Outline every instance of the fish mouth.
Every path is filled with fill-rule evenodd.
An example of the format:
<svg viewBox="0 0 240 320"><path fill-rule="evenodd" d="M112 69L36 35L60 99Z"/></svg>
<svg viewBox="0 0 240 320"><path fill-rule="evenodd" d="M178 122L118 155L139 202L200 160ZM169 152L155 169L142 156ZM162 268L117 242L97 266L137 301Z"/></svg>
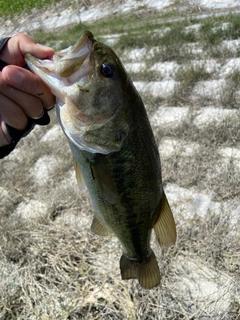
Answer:
<svg viewBox="0 0 240 320"><path fill-rule="evenodd" d="M40 77L50 88L53 94L62 101L65 101L64 91L64 87L68 87L77 82L84 81L85 78L90 76L92 71L90 67L86 62L84 68L84 64L89 56L91 52L93 44L95 41L93 35L90 31L84 31L82 36L75 45L68 48L55 53L51 59L47 59L41 60L28 53L24 57L30 69Z"/></svg>
<svg viewBox="0 0 240 320"><path fill-rule="evenodd" d="M100 146L98 142L87 141L86 136L91 132L103 126L116 116L116 108L112 110L97 108L92 108L92 102L94 94L93 86L96 81L98 82L98 71L95 71L99 65L95 53L97 47L99 51L98 43L94 38L90 31L84 31L84 33L74 46L68 48L55 53L51 59L46 59L42 60L35 57L28 53L25 56L25 60L32 71L40 77L43 81L51 90L56 97L56 110L59 122L63 131L69 140L80 149L95 153L102 153L106 154L112 151L106 147Z"/></svg>
<svg viewBox="0 0 240 320"><path fill-rule="evenodd" d="M51 59L46 59L42 60L35 57L28 53L25 55L25 59L31 71L38 75L51 90L56 97L56 110L59 122L65 134L75 145L81 149L87 150L89 149L87 145L85 145L81 137L88 126L92 124L94 116L88 114L87 110L87 106L78 106L72 101L72 97L79 95L79 91L84 91L84 85L92 75L94 72L90 57L93 47L95 41L92 33L86 30L75 45L55 53ZM106 115L104 115L95 121L103 122L105 121Z"/></svg>

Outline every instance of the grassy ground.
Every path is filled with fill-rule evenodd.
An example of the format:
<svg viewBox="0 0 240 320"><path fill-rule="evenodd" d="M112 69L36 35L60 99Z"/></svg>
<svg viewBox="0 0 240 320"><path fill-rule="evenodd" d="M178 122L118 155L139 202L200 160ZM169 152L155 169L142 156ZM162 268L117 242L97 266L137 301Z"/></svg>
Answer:
<svg viewBox="0 0 240 320"><path fill-rule="evenodd" d="M53 5L59 2L59 0L43 0L27 1L19 0L12 2L14 1L7 1L9 0L4 1L0 0L0 17L6 17L13 18L17 16L19 16L24 12L29 13L34 9L40 9L44 7L49 7L47 6Z"/></svg>
<svg viewBox="0 0 240 320"><path fill-rule="evenodd" d="M173 93L167 96L156 96L150 91L141 93L151 119L161 109L188 108L188 117L177 125L153 126L162 157L162 167L164 183L176 220L178 231L177 245L161 252L153 238L152 244L158 259L162 276L161 287L148 291L141 289L136 281L124 281L120 280L119 263L121 248L114 238L100 238L90 233L90 226L93 213L86 190L79 192L74 175L70 151L66 141L58 126L55 113L51 110L51 124L46 128L36 127L28 138L22 140L12 155L1 161L0 174L1 179L0 194L0 319L15 319L130 319L210 319L239 320L240 308L240 241L239 222L240 191L239 182L240 178L239 159L233 155L228 162L219 151L231 147L236 153L240 150L239 101L240 69L237 64L240 53L240 44L230 48L227 41L240 40L239 15L233 14L206 18L202 20L195 17L170 21L156 13L151 15L118 16L86 26L81 24L61 32L45 33L41 31L30 34L39 42L48 44L58 49L74 43L78 38L83 28L90 28L97 38L106 43L106 35L121 34L112 46L125 63L143 62L145 66L129 73L135 82L163 81L167 76L162 69L152 68L155 63L173 63L178 67L172 69L169 78L175 82ZM197 125L197 116L211 106L216 109L236 111L231 113L220 122L218 118L202 126ZM214 91L208 96L195 91L201 83L209 83L224 79L224 84L217 96ZM218 68L227 64L231 59L235 59L234 67L223 77ZM174 145L173 151L164 150L168 140ZM140 52L140 58L131 58L129 53ZM209 69L206 64L214 60L214 67ZM170 16L176 18L176 11L172 10ZM185 152L188 145L191 152ZM204 213L200 208L204 204Z"/></svg>

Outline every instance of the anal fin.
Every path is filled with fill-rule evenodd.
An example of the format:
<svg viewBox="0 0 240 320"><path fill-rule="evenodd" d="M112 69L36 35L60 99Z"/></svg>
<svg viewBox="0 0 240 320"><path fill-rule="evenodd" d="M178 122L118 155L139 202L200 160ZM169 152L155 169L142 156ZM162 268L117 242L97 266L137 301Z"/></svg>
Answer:
<svg viewBox="0 0 240 320"><path fill-rule="evenodd" d="M152 252L149 258L141 262L137 262L136 260L131 260L128 258L123 254L120 260L120 266L122 279L138 279L140 284L142 288L147 289L151 289L159 284L161 278L159 269L157 261L155 256L153 252Z"/></svg>
<svg viewBox="0 0 240 320"><path fill-rule="evenodd" d="M93 218L93 219L91 227L91 231L96 234L100 236L107 236L112 233L110 231L95 215Z"/></svg>
<svg viewBox="0 0 240 320"><path fill-rule="evenodd" d="M166 248L172 245L176 242L176 227L173 215L164 191L163 192L163 196L161 200L159 205L156 210L159 210L159 217L156 222L154 226L154 230L158 241L161 247Z"/></svg>

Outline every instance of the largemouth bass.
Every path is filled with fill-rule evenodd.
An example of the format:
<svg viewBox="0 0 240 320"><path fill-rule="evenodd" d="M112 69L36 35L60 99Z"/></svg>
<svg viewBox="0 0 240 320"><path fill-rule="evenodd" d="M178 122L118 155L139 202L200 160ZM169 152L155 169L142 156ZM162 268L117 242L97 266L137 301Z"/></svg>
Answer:
<svg viewBox="0 0 240 320"><path fill-rule="evenodd" d="M168 247L176 242L176 229L174 219L162 185L161 169L159 153L143 102L118 57L111 48L95 40L90 31L85 31L80 39L74 46L56 53L51 60L40 60L26 53L25 59L31 70L38 75L51 89L57 100L57 113L60 124L68 140L74 159L77 181L81 184L85 181L95 213L91 227L92 231L99 235L105 235L111 232L118 238L123 248L123 252L120 262L120 267L122 279L138 279L140 284L143 288L150 289L160 283L160 272L156 258L150 246L150 236L153 228L161 247Z"/></svg>

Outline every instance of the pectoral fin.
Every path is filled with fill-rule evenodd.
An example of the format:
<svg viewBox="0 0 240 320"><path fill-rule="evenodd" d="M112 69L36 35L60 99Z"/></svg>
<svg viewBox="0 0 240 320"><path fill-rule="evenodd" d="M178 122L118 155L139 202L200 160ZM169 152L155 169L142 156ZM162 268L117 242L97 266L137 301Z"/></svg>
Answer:
<svg viewBox="0 0 240 320"><path fill-rule="evenodd" d="M102 158L102 155L98 155L98 156L94 162L90 164L93 178L97 183L99 187L101 192L104 196L107 201L111 204L114 204L116 201L116 188L113 180Z"/></svg>
<svg viewBox="0 0 240 320"><path fill-rule="evenodd" d="M154 230L158 241L161 247L165 248L170 246L174 244L176 241L176 227L172 212L165 194L163 190L163 196L157 208L158 211L159 209L159 217L156 222L154 226Z"/></svg>
<svg viewBox="0 0 240 320"><path fill-rule="evenodd" d="M76 177L80 190L84 189L85 183L84 185L84 180L82 174L81 169L80 169L78 164L76 160L74 158L74 166Z"/></svg>
<svg viewBox="0 0 240 320"><path fill-rule="evenodd" d="M107 236L111 234L110 230L95 216L94 215L91 227L91 231L96 234L100 236Z"/></svg>
<svg viewBox="0 0 240 320"><path fill-rule="evenodd" d="M136 262L138 261L128 259L124 254L122 256L120 260L120 266L122 279L138 279L141 286L145 289L150 289L154 287L160 283L160 273L156 258L153 252L152 252L149 258L141 262Z"/></svg>

